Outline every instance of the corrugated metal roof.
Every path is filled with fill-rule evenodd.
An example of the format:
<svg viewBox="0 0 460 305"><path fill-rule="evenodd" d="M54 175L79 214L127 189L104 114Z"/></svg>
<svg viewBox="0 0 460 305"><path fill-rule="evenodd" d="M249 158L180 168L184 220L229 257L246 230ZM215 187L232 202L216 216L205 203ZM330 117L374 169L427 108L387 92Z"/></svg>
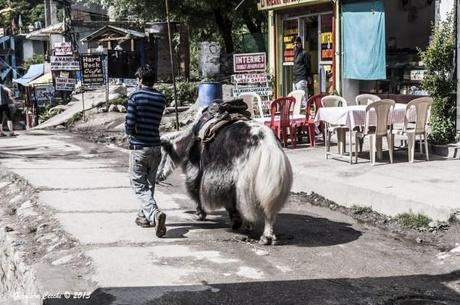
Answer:
<svg viewBox="0 0 460 305"><path fill-rule="evenodd" d="M64 24L61 22L38 30L26 34L26 38L32 40L41 40L44 38L48 38L49 34L60 34L64 33Z"/></svg>
<svg viewBox="0 0 460 305"><path fill-rule="evenodd" d="M80 41L85 42L89 40L91 40L98 36L103 34L111 30L117 32L121 34L124 34L130 38L142 38L145 36L144 33L139 32L134 30L126 29L109 25L108 25L99 29L85 37L80 40Z"/></svg>

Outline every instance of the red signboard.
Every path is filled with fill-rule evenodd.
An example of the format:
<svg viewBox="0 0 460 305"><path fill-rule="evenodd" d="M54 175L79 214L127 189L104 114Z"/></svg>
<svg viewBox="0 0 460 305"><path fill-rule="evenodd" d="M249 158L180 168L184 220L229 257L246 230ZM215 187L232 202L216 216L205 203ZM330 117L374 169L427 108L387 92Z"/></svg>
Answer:
<svg viewBox="0 0 460 305"><path fill-rule="evenodd" d="M266 53L241 53L239 54L234 54L234 72L236 73L256 71L265 71L266 67Z"/></svg>

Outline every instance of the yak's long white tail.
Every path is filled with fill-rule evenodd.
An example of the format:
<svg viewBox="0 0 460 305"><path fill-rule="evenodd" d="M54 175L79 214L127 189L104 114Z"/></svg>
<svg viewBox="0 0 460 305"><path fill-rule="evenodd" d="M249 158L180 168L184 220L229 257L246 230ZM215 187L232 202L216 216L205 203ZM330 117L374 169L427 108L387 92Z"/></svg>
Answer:
<svg viewBox="0 0 460 305"><path fill-rule="evenodd" d="M252 222L256 220L261 209L265 217L272 220L285 204L291 189L293 177L291 165L287 157L273 133L268 127L261 125L256 125L251 123L254 135L259 135L259 144L249 151L246 164L242 164L242 170L239 174L237 185L237 201L238 209L244 218Z"/></svg>

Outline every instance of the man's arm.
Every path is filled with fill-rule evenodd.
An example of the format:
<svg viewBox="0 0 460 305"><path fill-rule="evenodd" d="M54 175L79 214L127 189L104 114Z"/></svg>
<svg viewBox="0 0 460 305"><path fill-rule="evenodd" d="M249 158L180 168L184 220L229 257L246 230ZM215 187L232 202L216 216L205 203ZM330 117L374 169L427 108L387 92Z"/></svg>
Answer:
<svg viewBox="0 0 460 305"><path fill-rule="evenodd" d="M135 134L136 122L136 107L134 97L133 99L132 94L128 99L127 116L126 114L125 125L125 130L127 135L131 135Z"/></svg>

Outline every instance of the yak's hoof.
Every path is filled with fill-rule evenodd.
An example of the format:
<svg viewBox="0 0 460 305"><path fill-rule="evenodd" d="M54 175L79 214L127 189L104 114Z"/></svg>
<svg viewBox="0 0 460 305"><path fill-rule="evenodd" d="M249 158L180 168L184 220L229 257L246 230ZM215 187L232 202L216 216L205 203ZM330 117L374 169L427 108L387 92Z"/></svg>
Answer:
<svg viewBox="0 0 460 305"><path fill-rule="evenodd" d="M268 236L262 235L259 241L259 244L264 245L275 245L276 243L276 237L275 235L271 236Z"/></svg>
<svg viewBox="0 0 460 305"><path fill-rule="evenodd" d="M207 214L203 211L196 211L195 216L196 220L200 221L204 221L206 218Z"/></svg>

